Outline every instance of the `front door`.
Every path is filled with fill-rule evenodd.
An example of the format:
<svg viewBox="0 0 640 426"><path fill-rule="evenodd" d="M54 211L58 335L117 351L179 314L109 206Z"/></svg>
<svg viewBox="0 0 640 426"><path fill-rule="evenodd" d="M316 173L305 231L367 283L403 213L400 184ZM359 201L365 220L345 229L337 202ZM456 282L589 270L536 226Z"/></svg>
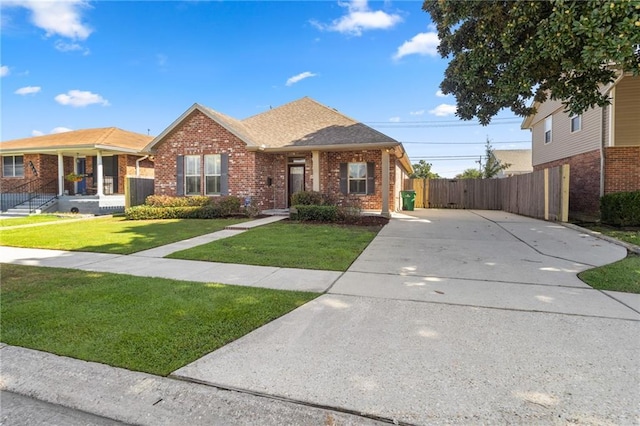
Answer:
<svg viewBox="0 0 640 426"><path fill-rule="evenodd" d="M291 196L295 193L304 190L305 165L289 165L288 168L288 205L291 206Z"/></svg>
<svg viewBox="0 0 640 426"><path fill-rule="evenodd" d="M76 171L77 169L77 174L81 175L85 175L86 173L86 158L77 158L77 164ZM81 181L77 182L77 188L76 193L79 194L85 194L86 192L86 177L84 177Z"/></svg>

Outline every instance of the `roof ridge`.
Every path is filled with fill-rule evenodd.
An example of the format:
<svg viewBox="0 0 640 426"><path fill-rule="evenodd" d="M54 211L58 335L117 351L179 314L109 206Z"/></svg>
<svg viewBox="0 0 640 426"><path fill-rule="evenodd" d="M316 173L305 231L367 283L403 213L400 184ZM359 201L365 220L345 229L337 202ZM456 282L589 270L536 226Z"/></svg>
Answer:
<svg viewBox="0 0 640 426"><path fill-rule="evenodd" d="M114 132L116 128L114 127L106 127L108 128L103 128L105 131L101 136L97 138L95 143L98 144L104 141Z"/></svg>

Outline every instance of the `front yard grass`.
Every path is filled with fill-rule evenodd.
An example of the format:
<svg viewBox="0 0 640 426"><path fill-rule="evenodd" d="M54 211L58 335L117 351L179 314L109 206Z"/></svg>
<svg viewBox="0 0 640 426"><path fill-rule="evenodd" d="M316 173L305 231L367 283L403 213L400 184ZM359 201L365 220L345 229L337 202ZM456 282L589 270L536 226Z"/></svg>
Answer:
<svg viewBox="0 0 640 426"><path fill-rule="evenodd" d="M2 342L71 357L164 376L177 369L277 318L314 298L320 294L224 285L81 271L65 269L3 264L0 309Z"/></svg>
<svg viewBox="0 0 640 426"><path fill-rule="evenodd" d="M640 294L640 256L636 255L629 255L626 258L612 264L607 265L582 272L578 275L580 279L592 287L597 289L633 293Z"/></svg>
<svg viewBox="0 0 640 426"><path fill-rule="evenodd" d="M34 224L49 222L58 221L71 218L71 216L60 216L54 215L40 214L38 215L34 215L22 217L17 217L9 218L5 217L0 219L0 227L8 227L21 225Z"/></svg>
<svg viewBox="0 0 640 426"><path fill-rule="evenodd" d="M306 224L291 222L280 222L253 229L238 235L189 249L170 254L170 258L198 260L227 263L339 271L345 271L377 234L381 228L377 227L345 226L321 224Z"/></svg>
<svg viewBox="0 0 640 426"><path fill-rule="evenodd" d="M592 231L597 232L622 241L636 245L640 246L640 228L618 228L599 225L581 225L584 227Z"/></svg>
<svg viewBox="0 0 640 426"><path fill-rule="evenodd" d="M224 229L226 226L248 220L243 218L223 219L176 219L154 220L128 221L122 216L117 217L103 217L80 222L54 224L41 227L34 227L2 230L0 234L0 244L7 246L96 252L119 254L128 254L164 245Z"/></svg>

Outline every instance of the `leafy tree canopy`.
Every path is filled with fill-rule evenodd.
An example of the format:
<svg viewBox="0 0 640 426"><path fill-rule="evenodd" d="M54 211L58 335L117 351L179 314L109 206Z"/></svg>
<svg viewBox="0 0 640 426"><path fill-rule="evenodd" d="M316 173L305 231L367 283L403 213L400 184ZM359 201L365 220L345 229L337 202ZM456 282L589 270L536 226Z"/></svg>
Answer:
<svg viewBox="0 0 640 426"><path fill-rule="evenodd" d="M474 168L467 168L469 169L465 169L462 173L455 176L456 179L480 179L484 176L483 175L482 171L479 170Z"/></svg>
<svg viewBox="0 0 640 426"><path fill-rule="evenodd" d="M535 111L526 105L531 98L541 103L549 97L561 100L567 109L575 114L581 114L590 107L607 105L607 98L598 90L601 85L611 82L621 70L635 74L640 74L640 3L636 0L586 0L508 1L486 0L478 1L426 0L423 5L437 27L440 43L438 50L442 57L451 59L440 87L445 94L453 94L457 101L457 115L466 121L475 117L485 126L502 108L510 108L516 115L527 116Z"/></svg>
<svg viewBox="0 0 640 426"><path fill-rule="evenodd" d="M439 179L440 177L438 174L431 171L432 165L431 163L428 163L424 160L419 160L419 162L413 165L414 173L410 176L411 178L432 179Z"/></svg>

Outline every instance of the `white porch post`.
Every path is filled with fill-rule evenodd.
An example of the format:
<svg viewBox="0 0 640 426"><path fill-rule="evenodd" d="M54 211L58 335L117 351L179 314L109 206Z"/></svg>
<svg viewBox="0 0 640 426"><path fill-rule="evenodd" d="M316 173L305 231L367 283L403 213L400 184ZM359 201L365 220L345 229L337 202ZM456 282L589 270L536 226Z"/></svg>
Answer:
<svg viewBox="0 0 640 426"><path fill-rule="evenodd" d="M96 170L94 170L94 179L96 182L96 194L101 198L104 194L104 188L103 165L103 161L101 151L97 151L97 158L96 156L97 161Z"/></svg>
<svg viewBox="0 0 640 426"><path fill-rule="evenodd" d="M382 152L382 209L381 214L386 217L390 217L389 206L390 179L390 158L389 153L387 149L383 149Z"/></svg>
<svg viewBox="0 0 640 426"><path fill-rule="evenodd" d="M64 161L63 154L59 152L58 153L58 196L60 196L64 195Z"/></svg>
<svg viewBox="0 0 640 426"><path fill-rule="evenodd" d="M319 151L312 151L312 171L313 191L320 192L320 164Z"/></svg>

